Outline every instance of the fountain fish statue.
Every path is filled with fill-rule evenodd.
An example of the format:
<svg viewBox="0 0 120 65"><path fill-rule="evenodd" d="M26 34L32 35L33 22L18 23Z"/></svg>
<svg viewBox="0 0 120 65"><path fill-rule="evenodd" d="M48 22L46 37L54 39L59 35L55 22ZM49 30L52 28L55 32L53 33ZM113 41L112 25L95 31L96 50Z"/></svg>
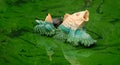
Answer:
<svg viewBox="0 0 120 65"><path fill-rule="evenodd" d="M87 47L88 47L94 44L95 42L96 44L96 40L95 40L87 33L86 32L84 28L83 30L83 26L88 22L89 18L89 11L87 10L79 12L77 12L72 14L68 14L68 13L64 15L63 22L62 22L58 20L57 21L57 23L55 23L54 19L52 19L52 17L49 13L46 17L45 21L39 20L37 20L35 21L39 24L35 26L35 31L40 33L42 36L43 34L48 36L52 36L57 39L63 40L67 42L72 43L72 45L77 46L81 44ZM59 23L57 26L57 28L54 24L54 23L56 24Z"/></svg>

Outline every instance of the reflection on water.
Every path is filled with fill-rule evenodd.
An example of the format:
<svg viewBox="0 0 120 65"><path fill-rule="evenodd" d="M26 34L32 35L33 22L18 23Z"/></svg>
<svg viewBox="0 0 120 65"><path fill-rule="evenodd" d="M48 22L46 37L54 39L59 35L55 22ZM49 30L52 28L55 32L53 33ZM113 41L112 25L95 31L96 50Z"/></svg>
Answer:
<svg viewBox="0 0 120 65"><path fill-rule="evenodd" d="M64 56L67 61L72 65L83 65L81 63L81 59L87 57L88 57L92 54L90 52L86 50L82 51L80 51L81 49L80 50L79 48L80 53L77 51L79 50L77 50L74 48L68 45L62 44L61 43L61 48Z"/></svg>
<svg viewBox="0 0 120 65"><path fill-rule="evenodd" d="M46 46L47 49L46 50L49 57L50 61L52 61L52 57L54 53L53 49L51 47L47 48Z"/></svg>
<svg viewBox="0 0 120 65"><path fill-rule="evenodd" d="M63 53L66 60L72 65L81 65L79 60L78 59L77 55L74 51L66 49L64 49L62 48Z"/></svg>
<svg viewBox="0 0 120 65"><path fill-rule="evenodd" d="M79 62L82 62L80 61L83 57L84 58L88 57L93 53L86 50L82 51L81 52L79 48L79 51L77 50L73 47L67 44L65 44L61 42L57 43L59 42L52 41L55 43L51 43L50 39L51 40L53 40L45 37L47 41L43 41L38 39L37 43L39 47L42 46L46 49L46 52L49 57L49 60L52 61L52 59L54 59L54 53L55 54L59 51L55 51L57 47L58 48L63 51L62 52L62 53L65 59L72 65L83 65ZM39 37L38 36L38 38L39 38ZM44 38L44 37L43 36L43 38ZM49 43L48 44L48 42L49 42ZM52 58L52 57L53 57L53 58Z"/></svg>

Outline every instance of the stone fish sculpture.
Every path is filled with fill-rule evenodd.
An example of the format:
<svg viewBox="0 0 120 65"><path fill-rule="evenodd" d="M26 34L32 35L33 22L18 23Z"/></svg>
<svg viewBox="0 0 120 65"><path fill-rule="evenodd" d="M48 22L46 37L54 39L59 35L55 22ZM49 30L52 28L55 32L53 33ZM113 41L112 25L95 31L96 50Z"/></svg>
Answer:
<svg viewBox="0 0 120 65"><path fill-rule="evenodd" d="M87 10L79 12L78 12L71 14L65 14L63 20L63 22L60 21L58 19L57 22L59 21L59 24L56 26L54 24L56 21L55 22L53 18L52 20L52 17L49 13L46 17L45 21L40 20L36 20L36 22L39 24L35 26L35 31L41 34L41 35L45 35L50 36L57 39L63 40L70 43L75 46L79 46L77 45L81 44L87 47L88 47L94 44L95 42L96 44L96 40L92 39L92 37L87 33L86 32L83 28L83 27L87 22L89 19L89 11Z"/></svg>

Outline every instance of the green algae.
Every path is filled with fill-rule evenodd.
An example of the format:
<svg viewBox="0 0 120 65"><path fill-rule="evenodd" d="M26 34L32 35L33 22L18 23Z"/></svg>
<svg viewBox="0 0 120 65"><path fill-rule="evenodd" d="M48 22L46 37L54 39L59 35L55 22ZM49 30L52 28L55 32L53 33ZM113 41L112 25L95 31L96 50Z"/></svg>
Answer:
<svg viewBox="0 0 120 65"><path fill-rule="evenodd" d="M19 5L15 4L14 0L9 0L14 2L13 3L12 5L8 4L3 0L0 0L0 49L0 65L70 65L71 61L69 58L72 59L72 62L76 62L77 64L86 65L118 65L120 64L119 60L120 60L120 33L119 27L120 29L120 20L119 15L120 17L119 11L120 7L118 7L120 2L117 0L94 0L88 4L90 5L88 6L84 6L84 0L70 0L72 1L64 0L48 0L50 1L42 0L31 0L28 2ZM71 13L83 10L87 8L90 12L90 20L85 27L87 32L94 38L97 39L97 44L94 46L89 48L85 48L81 46L79 47L73 47L70 45L66 43L64 43L58 40L52 39L51 38L47 37L40 36L35 34L33 29L36 24L34 21L36 17L37 18L44 20L44 19L47 14L47 13L51 13L54 17L60 17L62 16L66 13ZM52 61L49 60L49 51L49 49L51 53L51 48L53 48L52 52L50 55L52 57Z"/></svg>

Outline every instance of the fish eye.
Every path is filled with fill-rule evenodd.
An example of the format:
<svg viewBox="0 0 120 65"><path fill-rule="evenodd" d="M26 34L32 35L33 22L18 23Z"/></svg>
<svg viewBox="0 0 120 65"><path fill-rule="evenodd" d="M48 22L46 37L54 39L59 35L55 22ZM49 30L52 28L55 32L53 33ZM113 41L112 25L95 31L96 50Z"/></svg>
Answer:
<svg viewBox="0 0 120 65"><path fill-rule="evenodd" d="M76 14L76 16L79 16L79 14Z"/></svg>

